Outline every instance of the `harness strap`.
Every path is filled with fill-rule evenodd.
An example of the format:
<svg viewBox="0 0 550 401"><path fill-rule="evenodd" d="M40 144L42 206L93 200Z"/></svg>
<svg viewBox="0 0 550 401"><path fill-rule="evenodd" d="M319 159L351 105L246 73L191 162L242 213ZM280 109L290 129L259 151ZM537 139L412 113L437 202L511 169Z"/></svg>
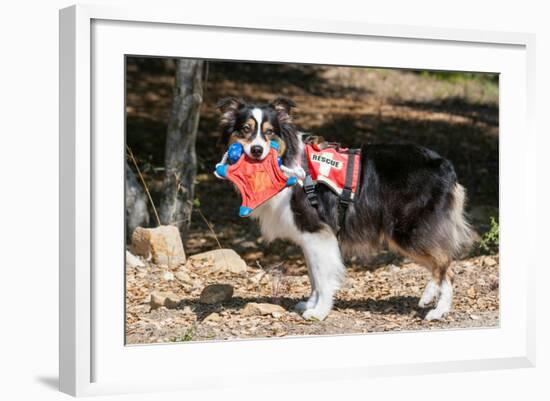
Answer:
<svg viewBox="0 0 550 401"><path fill-rule="evenodd" d="M356 160L360 153L360 149L347 149L346 152L348 155L348 162L346 168L344 186L339 198L339 206L340 226L342 225L343 219L345 216L346 209L353 200L352 196L353 192L352 188L353 184L354 172ZM302 166L306 174L302 187L310 204L314 207L318 207L318 200L316 192L316 184L313 180L310 172L307 151L304 151ZM328 147L334 147L339 150L341 146L337 143L330 143ZM309 138L305 142L307 145Z"/></svg>
<svg viewBox="0 0 550 401"><path fill-rule="evenodd" d="M317 195L315 190L316 184L314 183L309 170L309 165L307 157L307 153L308 152L304 151L303 163L303 168L306 174L305 178L303 181L303 189L310 204L315 207L318 205Z"/></svg>
<svg viewBox="0 0 550 401"><path fill-rule="evenodd" d="M350 149L349 152L348 162L346 172L345 182L344 187L340 196L340 203L346 208L352 200L352 195L353 175L355 163L356 158L358 154L358 151L354 149Z"/></svg>

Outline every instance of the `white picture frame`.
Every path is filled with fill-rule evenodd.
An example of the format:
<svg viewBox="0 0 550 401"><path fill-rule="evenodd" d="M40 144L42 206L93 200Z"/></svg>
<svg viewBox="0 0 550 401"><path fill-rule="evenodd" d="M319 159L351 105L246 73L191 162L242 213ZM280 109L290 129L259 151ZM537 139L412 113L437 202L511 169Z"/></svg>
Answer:
<svg viewBox="0 0 550 401"><path fill-rule="evenodd" d="M250 379L261 384L266 373L281 382L351 378L359 380L366 377L535 366L534 252L529 251L533 245L521 233L535 231L535 134L532 128L534 105L534 34L491 32L406 26L377 25L354 21L299 20L288 17L253 18L237 14L227 17L185 14L184 10L79 5L60 10L60 390L73 395L86 395L243 385ZM124 118L122 97L123 55L128 54L247 59L247 54L215 44L222 39L234 38L251 43L259 37L266 41L283 41L285 52L253 53L247 45L248 57L264 61L291 61L403 68L419 68L497 72L501 74L500 143L501 297L501 324L499 328L427 332L317 337L126 347L123 336L123 270L122 207L124 130L120 131ZM213 369L206 361L212 356L238 359L230 373ZM166 367L164 374L156 376L131 368L137 364ZM190 35L202 45L184 49L172 38ZM365 46L372 58L366 65L363 52L350 55L350 45L355 49ZM192 369L175 370L178 358L193 362ZM437 354L430 351L436 344L454 344ZM511 182L522 182L523 192L511 186ZM332 51L322 54L318 50L321 43ZM514 151L514 164L508 163L510 153ZM107 175L107 170L121 173Z"/></svg>

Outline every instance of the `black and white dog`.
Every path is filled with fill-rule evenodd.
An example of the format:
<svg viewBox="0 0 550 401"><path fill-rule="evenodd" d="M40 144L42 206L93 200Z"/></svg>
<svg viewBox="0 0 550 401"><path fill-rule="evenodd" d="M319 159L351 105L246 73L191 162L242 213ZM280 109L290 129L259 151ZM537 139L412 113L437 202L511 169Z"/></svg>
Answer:
<svg viewBox="0 0 550 401"><path fill-rule="evenodd" d="M432 275L418 303L423 308L435 300L435 307L428 312L425 319L438 319L450 311L452 302L452 273L449 266L453 259L471 244L475 235L464 217L465 190L459 183L452 164L431 150L415 145L390 144L385 145L364 145L361 149L361 171L355 201L349 205L341 220L339 214L339 196L323 185L317 185L318 206L314 207L309 202L301 186L286 188L254 211L252 217L259 220L262 234L268 241L278 238L291 240L302 248L308 268L311 286L311 294L308 300L297 304L295 309L305 318L324 319L331 310L335 293L344 279L345 271L342 256L365 256L384 245L408 257L429 269ZM253 105L236 98L224 98L217 104L221 112L220 123L223 143L241 141L247 156L261 160L268 155L270 139L278 141L284 165L295 171L297 176L303 176L302 166L304 149L303 136L292 123L291 110L295 105L292 100L280 98L266 105Z"/></svg>

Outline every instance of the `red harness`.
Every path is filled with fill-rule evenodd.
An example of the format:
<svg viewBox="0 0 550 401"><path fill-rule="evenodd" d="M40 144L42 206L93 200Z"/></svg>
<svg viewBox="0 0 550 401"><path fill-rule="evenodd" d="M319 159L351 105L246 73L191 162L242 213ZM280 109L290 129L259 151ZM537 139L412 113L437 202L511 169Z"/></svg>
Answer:
<svg viewBox="0 0 550 401"><path fill-rule="evenodd" d="M317 204L315 192L315 187L318 183L322 183L339 195L341 203L347 206L354 199L359 180L360 170L360 149L355 149L341 148L336 144L330 144L322 148L314 143L307 143L305 147L305 153L307 162L304 167L307 175L304 181L304 189L310 201L313 205Z"/></svg>

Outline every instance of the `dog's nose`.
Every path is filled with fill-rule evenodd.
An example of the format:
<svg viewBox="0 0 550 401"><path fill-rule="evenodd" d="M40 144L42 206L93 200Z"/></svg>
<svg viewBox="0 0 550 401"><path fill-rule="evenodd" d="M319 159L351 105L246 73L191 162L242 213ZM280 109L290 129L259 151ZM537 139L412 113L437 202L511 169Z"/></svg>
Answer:
<svg viewBox="0 0 550 401"><path fill-rule="evenodd" d="M255 145L250 148L251 155L256 158L262 157L261 156L263 152L263 147L258 145Z"/></svg>

